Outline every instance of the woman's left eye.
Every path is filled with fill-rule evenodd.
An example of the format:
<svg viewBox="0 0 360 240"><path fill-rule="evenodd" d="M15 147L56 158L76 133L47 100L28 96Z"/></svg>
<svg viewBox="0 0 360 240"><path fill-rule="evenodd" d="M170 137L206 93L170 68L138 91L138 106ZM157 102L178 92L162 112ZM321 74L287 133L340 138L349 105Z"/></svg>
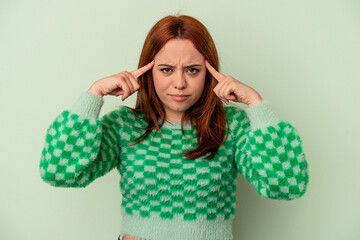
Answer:
<svg viewBox="0 0 360 240"><path fill-rule="evenodd" d="M193 74L194 74L198 72L199 72L199 70L195 68L189 68L189 70L194 70L190 72L192 73Z"/></svg>

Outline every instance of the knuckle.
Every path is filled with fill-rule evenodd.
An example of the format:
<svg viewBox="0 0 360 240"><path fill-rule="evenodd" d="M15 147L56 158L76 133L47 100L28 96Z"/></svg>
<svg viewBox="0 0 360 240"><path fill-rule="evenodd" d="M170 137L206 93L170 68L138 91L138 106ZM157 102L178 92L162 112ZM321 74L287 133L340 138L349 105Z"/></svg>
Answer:
<svg viewBox="0 0 360 240"><path fill-rule="evenodd" d="M124 84L122 84L121 87L124 91L124 92L128 91L128 87Z"/></svg>
<svg viewBox="0 0 360 240"><path fill-rule="evenodd" d="M122 74L124 77L129 75L129 72L127 71L123 71Z"/></svg>

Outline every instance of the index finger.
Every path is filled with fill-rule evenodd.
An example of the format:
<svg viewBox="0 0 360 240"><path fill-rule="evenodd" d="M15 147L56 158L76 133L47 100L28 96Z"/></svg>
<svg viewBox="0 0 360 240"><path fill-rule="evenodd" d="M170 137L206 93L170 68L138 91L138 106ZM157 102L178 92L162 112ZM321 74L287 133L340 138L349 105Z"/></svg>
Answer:
<svg viewBox="0 0 360 240"><path fill-rule="evenodd" d="M210 63L206 60L205 59L205 64L208 70L212 75L218 82L222 81L225 77L224 75L220 73L210 65Z"/></svg>
<svg viewBox="0 0 360 240"><path fill-rule="evenodd" d="M154 66L154 60L152 61L146 65L136 70L130 72L136 79L146 72Z"/></svg>

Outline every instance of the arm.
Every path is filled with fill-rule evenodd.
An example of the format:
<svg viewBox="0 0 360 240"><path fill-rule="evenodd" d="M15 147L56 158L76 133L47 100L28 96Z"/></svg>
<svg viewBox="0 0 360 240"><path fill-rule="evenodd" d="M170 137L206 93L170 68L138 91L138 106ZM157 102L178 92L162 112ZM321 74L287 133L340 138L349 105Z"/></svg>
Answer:
<svg viewBox="0 0 360 240"><path fill-rule="evenodd" d="M120 150L118 137L116 133L121 126L116 110L105 115L99 121L98 117L103 103L103 98L84 91L70 111L66 110L59 114L49 127L46 133L45 143L41 154L40 167L41 178L50 185L57 187L85 187L97 178L104 175L118 165L120 160L119 155Z"/></svg>
<svg viewBox="0 0 360 240"><path fill-rule="evenodd" d="M264 101L259 104L250 107L245 111L235 111L233 114L233 120L230 127L234 137L235 154L234 159L239 172L251 183L261 197L272 199L292 200L300 197L305 193L308 182L308 164L305 158L301 143L301 139L296 129L289 123L280 119L273 111L270 106L268 101Z"/></svg>

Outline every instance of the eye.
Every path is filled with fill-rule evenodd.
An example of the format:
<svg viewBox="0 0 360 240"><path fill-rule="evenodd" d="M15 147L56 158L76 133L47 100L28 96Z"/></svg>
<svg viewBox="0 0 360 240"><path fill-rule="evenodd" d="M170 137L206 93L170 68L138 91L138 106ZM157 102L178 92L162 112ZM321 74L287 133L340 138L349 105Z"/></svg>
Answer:
<svg viewBox="0 0 360 240"><path fill-rule="evenodd" d="M167 71L172 69L169 68L164 68L159 71L161 71L165 73L169 73L169 71ZM164 72L164 70L165 70L165 71Z"/></svg>
<svg viewBox="0 0 360 240"><path fill-rule="evenodd" d="M195 73L199 72L199 69L193 68L189 68L190 73L193 74L197 74Z"/></svg>

